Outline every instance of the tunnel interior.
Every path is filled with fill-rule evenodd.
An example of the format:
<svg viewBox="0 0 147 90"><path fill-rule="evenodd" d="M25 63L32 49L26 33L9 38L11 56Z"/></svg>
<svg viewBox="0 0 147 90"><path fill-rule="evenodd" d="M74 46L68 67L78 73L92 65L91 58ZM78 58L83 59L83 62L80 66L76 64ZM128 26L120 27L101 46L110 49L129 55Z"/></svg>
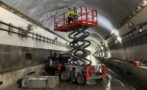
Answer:
<svg viewBox="0 0 147 90"><path fill-rule="evenodd" d="M39 74L43 68L43 64L51 57L55 58L56 56L60 56L60 54L67 53L71 49L68 44L72 41L68 37L69 32L60 32L54 31L54 18L61 13L66 12L68 8L78 7L81 6L85 6L89 9L93 8L97 10L97 19L98 25L93 27L88 28L86 31L90 33L90 36L85 39L90 41L91 45L85 49L90 50L91 54L86 58L92 61L92 65L97 65L99 62L104 64L113 71L130 82L135 86L135 90L146 90L147 86L147 66L146 68L147 62L147 18L146 14L147 10L147 0L0 0L0 35L1 39L0 44L0 57L1 55L0 64L0 90L10 90L10 87L13 87L12 82L16 82L20 78L26 75L30 75ZM109 79L110 77L108 74L107 76ZM138 62L141 63L137 66ZM19 76L17 78L15 74ZM130 88L125 90L131 90ZM11 76L15 78L10 78ZM16 88L13 90L17 90ZM133 79L135 82L134 84Z"/></svg>

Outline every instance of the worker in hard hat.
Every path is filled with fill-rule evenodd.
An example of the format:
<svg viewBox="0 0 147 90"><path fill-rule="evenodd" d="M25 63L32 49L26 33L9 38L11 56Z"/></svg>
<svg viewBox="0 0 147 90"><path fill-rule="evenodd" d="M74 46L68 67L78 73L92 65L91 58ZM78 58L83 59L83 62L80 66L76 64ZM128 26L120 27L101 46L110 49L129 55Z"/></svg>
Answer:
<svg viewBox="0 0 147 90"><path fill-rule="evenodd" d="M67 22L68 24L74 21L74 18L73 20L74 16L74 12L73 9L69 8L68 7L67 14Z"/></svg>

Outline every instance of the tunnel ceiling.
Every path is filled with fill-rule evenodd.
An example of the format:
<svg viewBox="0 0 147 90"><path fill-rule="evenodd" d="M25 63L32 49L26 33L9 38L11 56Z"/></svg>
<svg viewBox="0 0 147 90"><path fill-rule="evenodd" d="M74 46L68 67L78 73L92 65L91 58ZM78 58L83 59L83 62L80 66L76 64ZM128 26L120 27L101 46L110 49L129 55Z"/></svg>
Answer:
<svg viewBox="0 0 147 90"><path fill-rule="evenodd" d="M104 38L108 37L110 33L111 29L112 29L120 24L125 17L129 15L129 11L130 12L135 9L138 4L141 0L2 0L2 1L16 9L33 19L44 26L50 29L53 29L53 25L52 20L53 22L53 17L58 13L65 11L67 7L80 5L84 5L90 7L95 8L98 10L99 18L100 21L98 22L100 23L102 27L99 27L99 26L91 28L93 30L89 30L89 31L93 37L97 38L95 34L102 36ZM67 38L67 34L65 33L61 33L59 34L63 36L66 38ZM58 31L57 33L59 33Z"/></svg>

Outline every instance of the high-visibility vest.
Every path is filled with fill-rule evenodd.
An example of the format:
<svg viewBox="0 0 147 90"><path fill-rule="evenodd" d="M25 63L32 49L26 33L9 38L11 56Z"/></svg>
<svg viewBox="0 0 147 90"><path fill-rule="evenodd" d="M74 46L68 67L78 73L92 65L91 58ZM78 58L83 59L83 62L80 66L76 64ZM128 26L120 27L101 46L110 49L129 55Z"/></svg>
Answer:
<svg viewBox="0 0 147 90"><path fill-rule="evenodd" d="M72 10L68 10L67 13L68 18L69 16L73 16L74 15L74 11Z"/></svg>
<svg viewBox="0 0 147 90"><path fill-rule="evenodd" d="M80 11L78 10L74 10L74 14L76 15L80 13Z"/></svg>

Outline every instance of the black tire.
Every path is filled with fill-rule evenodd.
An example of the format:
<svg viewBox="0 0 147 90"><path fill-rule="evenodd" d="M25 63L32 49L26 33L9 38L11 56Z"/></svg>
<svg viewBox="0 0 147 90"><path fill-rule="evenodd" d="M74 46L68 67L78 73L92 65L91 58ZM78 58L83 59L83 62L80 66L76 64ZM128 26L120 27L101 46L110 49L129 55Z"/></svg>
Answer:
<svg viewBox="0 0 147 90"><path fill-rule="evenodd" d="M77 74L76 82L77 80L77 84L81 85L85 85L86 84L86 80L84 76L79 74L78 76Z"/></svg>
<svg viewBox="0 0 147 90"><path fill-rule="evenodd" d="M19 79L17 82L19 88L23 87L22 86L22 79Z"/></svg>
<svg viewBox="0 0 147 90"><path fill-rule="evenodd" d="M95 81L99 83L103 81L103 78L99 79L98 79Z"/></svg>
<svg viewBox="0 0 147 90"><path fill-rule="evenodd" d="M99 79L100 82L104 81L103 80L103 78ZM101 73L99 73L99 75L104 75Z"/></svg>
<svg viewBox="0 0 147 90"><path fill-rule="evenodd" d="M103 78L99 79L98 79L101 83L103 80Z"/></svg>

